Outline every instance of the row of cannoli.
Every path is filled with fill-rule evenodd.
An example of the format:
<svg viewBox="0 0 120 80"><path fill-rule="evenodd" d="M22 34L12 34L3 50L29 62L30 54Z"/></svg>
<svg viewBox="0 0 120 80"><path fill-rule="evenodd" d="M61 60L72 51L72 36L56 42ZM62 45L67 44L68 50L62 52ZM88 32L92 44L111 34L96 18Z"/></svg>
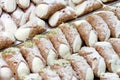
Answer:
<svg viewBox="0 0 120 80"><path fill-rule="evenodd" d="M48 36L42 35L37 35L33 40L33 42L31 41L27 41L19 45L19 48L21 49L15 48L9 48L3 51L2 54L3 58L8 64L11 70L13 71L14 75L15 78L18 79L22 80L26 75L30 74L30 71L34 73L37 72L46 80L50 77L53 79L52 74L48 74L49 70L46 71L45 65L49 65L53 67L51 68L57 72L52 71L54 72L51 73L57 73L55 78L56 78L60 79L57 76L57 74L63 78L64 78L63 80L67 77L67 80L73 80L70 78L77 80L81 79L90 80L88 79L93 80L94 76L93 73L94 73L96 77L100 77L102 73L105 73L107 66L107 69L111 72L117 73L119 76L119 69L120 63L118 55L116 55L120 53L116 53L112 47L112 46L109 42L110 42L110 40L113 39L113 41L117 43L119 43L120 39L118 39L118 41L114 41L116 38L112 38L107 42L99 42L95 43L94 48L90 47L83 47L79 50L78 54L69 55L66 59L68 60L67 62L63 59L59 59L55 56L59 55L56 53L55 52L54 46L47 37ZM68 61L70 61L72 67L70 69L70 65ZM117 48L115 49L119 50L119 46L116 45ZM68 75L73 75L71 76L66 76L65 78L65 74ZM67 70L74 71L70 73ZM24 74L20 71L23 70ZM48 75L47 77L46 79L46 75ZM67 71L64 73L62 72ZM36 43L34 43L35 40ZM54 31L54 33L53 36L55 33ZM22 65L22 70L21 68ZM60 39L59 37L58 39ZM43 44L44 42L44 46ZM46 47L45 45L46 43ZM42 57L43 55L43 59ZM28 67L29 65L29 69ZM57 49L56 50L57 52ZM73 70L72 69L73 67ZM74 72L75 71L75 74ZM20 75L21 74L23 75ZM108 77L109 79L109 76Z"/></svg>

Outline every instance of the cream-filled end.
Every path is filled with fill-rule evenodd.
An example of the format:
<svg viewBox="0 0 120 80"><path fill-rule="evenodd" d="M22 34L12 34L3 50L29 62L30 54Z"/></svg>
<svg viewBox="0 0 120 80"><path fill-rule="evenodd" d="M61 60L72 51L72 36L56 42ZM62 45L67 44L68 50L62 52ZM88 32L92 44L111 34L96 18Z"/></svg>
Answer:
<svg viewBox="0 0 120 80"><path fill-rule="evenodd" d="M12 72L9 68L5 67L6 68L1 68L0 71L0 79L5 80L10 80L13 76Z"/></svg>
<svg viewBox="0 0 120 80"><path fill-rule="evenodd" d="M38 17L43 18L47 15L49 9L49 5L45 4L39 4L35 9L35 13Z"/></svg>
<svg viewBox="0 0 120 80"><path fill-rule="evenodd" d="M49 24L54 27L55 26L56 26L60 17L59 17L61 13L59 12L54 13L52 16L51 16L49 20Z"/></svg>
<svg viewBox="0 0 120 80"><path fill-rule="evenodd" d="M109 62L111 65L112 72L116 73L119 72L120 72L120 61L118 56L116 55L115 54Z"/></svg>
<svg viewBox="0 0 120 80"><path fill-rule="evenodd" d="M94 75L92 69L90 68L88 68L86 74L86 79L84 80L93 80L94 79Z"/></svg>
<svg viewBox="0 0 120 80"><path fill-rule="evenodd" d="M82 41L79 35L77 35L74 40L73 45L73 52L78 52L79 51L82 44Z"/></svg>
<svg viewBox="0 0 120 80"><path fill-rule="evenodd" d="M66 59L71 55L70 50L68 46L64 44L60 44L59 50L59 54L62 58Z"/></svg>
<svg viewBox="0 0 120 80"><path fill-rule="evenodd" d="M30 28L22 28L18 29L15 33L15 36L17 40L24 41L28 38L29 38L30 30L31 32Z"/></svg>
<svg viewBox="0 0 120 80"><path fill-rule="evenodd" d="M32 71L36 73L41 71L45 66L41 59L37 57L35 57L32 62Z"/></svg>
<svg viewBox="0 0 120 80"><path fill-rule="evenodd" d="M91 30L90 34L89 35L89 39L88 37L89 41L88 39L89 46L94 46L95 42L96 43L98 39L97 35L94 30Z"/></svg>
<svg viewBox="0 0 120 80"><path fill-rule="evenodd" d="M48 65L52 65L56 59L56 53L51 49L50 48L47 59L47 63Z"/></svg>
<svg viewBox="0 0 120 80"><path fill-rule="evenodd" d="M17 70L18 76L20 80L24 80L25 76L29 75L30 73L29 67L23 62L21 62L18 67Z"/></svg>
<svg viewBox="0 0 120 80"><path fill-rule="evenodd" d="M3 35L7 37L14 42L15 40L14 35L8 32L4 32Z"/></svg>
<svg viewBox="0 0 120 80"><path fill-rule="evenodd" d="M100 59L98 67L98 70L97 73L99 77L102 73L105 73L106 69L106 65L104 59Z"/></svg>
<svg viewBox="0 0 120 80"><path fill-rule="evenodd" d="M19 4L24 8L25 8L29 7L30 3L30 0L19 0Z"/></svg>

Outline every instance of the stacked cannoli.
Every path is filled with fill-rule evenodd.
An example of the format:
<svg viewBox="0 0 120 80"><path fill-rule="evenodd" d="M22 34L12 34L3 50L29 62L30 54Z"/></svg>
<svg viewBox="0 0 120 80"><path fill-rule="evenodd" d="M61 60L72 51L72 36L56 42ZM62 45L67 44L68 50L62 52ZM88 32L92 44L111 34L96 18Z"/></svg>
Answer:
<svg viewBox="0 0 120 80"><path fill-rule="evenodd" d="M46 61L48 65L52 65L57 58L58 58L58 56L57 52L53 46L53 45L46 35L37 35L33 38L33 42L34 41L41 52L42 55Z"/></svg>
<svg viewBox="0 0 120 80"><path fill-rule="evenodd" d="M70 7L67 6L67 7L61 10L56 12L50 17L48 22L51 27L56 27L60 24L67 21L74 19L77 17L74 9Z"/></svg>
<svg viewBox="0 0 120 80"><path fill-rule="evenodd" d="M79 52L77 51L81 48L82 44L82 41L80 36L76 28L73 26L67 23L62 23L64 24L59 25L60 30L61 29L65 36L69 44L72 49L72 52Z"/></svg>
<svg viewBox="0 0 120 80"><path fill-rule="evenodd" d="M45 30L46 32L45 24L46 23L42 20L36 17L30 20L25 24L23 25L18 29L17 30L15 33L15 36L17 40L24 41L28 39L30 39L36 35L36 34L43 33ZM23 36L23 34L24 34L24 35Z"/></svg>
<svg viewBox="0 0 120 80"><path fill-rule="evenodd" d="M91 68L87 62L83 57L78 55L79 54L74 54L70 56L68 60L72 63L71 64L77 75L79 80L93 80L94 78L93 70Z"/></svg>
<svg viewBox="0 0 120 80"><path fill-rule="evenodd" d="M90 23L87 22L89 21L83 20L77 20L79 21L72 22L72 25L76 27L81 37L87 46L92 46L98 41L98 37L96 32L92 27Z"/></svg>
<svg viewBox="0 0 120 80"><path fill-rule="evenodd" d="M103 72L104 74L106 70L106 66L103 56L102 58L100 54L99 56L99 53L94 49L96 48L90 47L82 47L80 51L79 50L79 55L83 56L87 61L93 70L94 73L96 77L100 77L100 76Z"/></svg>
<svg viewBox="0 0 120 80"><path fill-rule="evenodd" d="M71 55L71 49L68 42L65 37L65 36L59 28L55 28L57 29L50 29L47 34L48 37L51 41L54 47L57 51L57 52L59 55L61 57L66 59L67 58Z"/></svg>
<svg viewBox="0 0 120 80"><path fill-rule="evenodd" d="M38 17L42 19L47 19L53 14L57 11L58 11L66 7L66 4L64 0L59 0L61 1L57 0L54 0L50 2L52 3L45 2L44 0L42 1L46 3L42 3L36 6L38 7L35 8L35 12Z"/></svg>
<svg viewBox="0 0 120 80"><path fill-rule="evenodd" d="M114 50L112 46L109 42L97 42L97 44L96 42L94 46L95 48L99 53L105 60L108 71L116 73L119 75L120 75L120 61L119 57L115 51Z"/></svg>
<svg viewBox="0 0 120 80"><path fill-rule="evenodd" d="M120 36L120 22L116 16L114 15L116 14L110 11L99 11L93 14L96 14L103 18L103 19L107 24L111 32L111 36L113 37L117 37L116 38Z"/></svg>
<svg viewBox="0 0 120 80"><path fill-rule="evenodd" d="M64 59L58 59L60 60L56 60L54 63L51 67L51 68L57 72L61 78L61 80L78 80L77 77L77 76L75 72L71 66L70 62Z"/></svg>
<svg viewBox="0 0 120 80"><path fill-rule="evenodd" d="M35 72L40 72L46 65L46 63L44 59L42 57L40 52L37 47L33 41L27 41L19 45L20 49L21 52L28 64L30 69L31 69L32 72L37 73Z"/></svg>
<svg viewBox="0 0 120 80"><path fill-rule="evenodd" d="M12 80L13 76L13 74L7 63L3 60L1 53L0 54L0 80Z"/></svg>
<svg viewBox="0 0 120 80"><path fill-rule="evenodd" d="M107 24L105 22L100 16L93 14L92 14L88 16L87 15L86 19L92 26L94 28L98 35L99 40L101 41L105 41L109 39L110 35L110 31Z"/></svg>
<svg viewBox="0 0 120 80"><path fill-rule="evenodd" d="M2 56L5 61L6 61L13 73L16 80L24 80L25 76L29 75L30 71L27 63L24 59L20 52L20 49L13 47L6 49L2 52Z"/></svg>
<svg viewBox="0 0 120 80"><path fill-rule="evenodd" d="M93 11L94 10L101 8L103 5L101 1L99 0L84 0L84 2L76 6L75 5L75 9L77 16L81 16L88 13Z"/></svg>

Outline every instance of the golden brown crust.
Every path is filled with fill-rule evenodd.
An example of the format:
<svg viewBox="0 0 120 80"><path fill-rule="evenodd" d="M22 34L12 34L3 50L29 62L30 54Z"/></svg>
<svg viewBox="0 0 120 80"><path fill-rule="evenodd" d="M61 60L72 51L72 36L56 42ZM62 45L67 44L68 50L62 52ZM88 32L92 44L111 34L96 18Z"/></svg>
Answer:
<svg viewBox="0 0 120 80"><path fill-rule="evenodd" d="M98 37L100 41L104 41L108 40L108 39L110 36L110 31L108 27L108 26L100 16L93 14L88 16L87 15L86 19L92 26L96 31L98 33Z"/></svg>
<svg viewBox="0 0 120 80"><path fill-rule="evenodd" d="M111 43L114 49L119 56L120 56L120 39L118 38L111 38L107 41Z"/></svg>
<svg viewBox="0 0 120 80"><path fill-rule="evenodd" d="M17 69L20 63L22 62L26 64L27 65L26 61L25 61L20 52L18 48L18 51L13 52L15 51L11 52L7 51L9 52L3 52L2 56L3 56L4 59L7 63L14 74L14 77L18 80L19 80ZM16 47L16 49L17 49L17 48Z"/></svg>

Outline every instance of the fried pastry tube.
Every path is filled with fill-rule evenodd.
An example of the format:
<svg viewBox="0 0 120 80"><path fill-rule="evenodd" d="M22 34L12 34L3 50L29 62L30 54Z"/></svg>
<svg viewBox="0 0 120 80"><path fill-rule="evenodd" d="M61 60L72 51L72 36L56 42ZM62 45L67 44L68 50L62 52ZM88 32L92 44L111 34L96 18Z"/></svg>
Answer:
<svg viewBox="0 0 120 80"><path fill-rule="evenodd" d="M72 66L76 73L78 77L78 80L93 80L94 78L93 70L91 69L87 62L83 57L78 55L79 54L74 54L70 56L68 60L70 61Z"/></svg>
<svg viewBox="0 0 120 80"><path fill-rule="evenodd" d="M98 37L96 32L89 23L85 20L79 20L72 23L72 25L74 25L77 29L81 37L87 46L92 46L98 41Z"/></svg>
<svg viewBox="0 0 120 80"><path fill-rule="evenodd" d="M101 1L99 0L88 0L84 1L84 2L80 4L75 7L75 10L78 17L88 13L94 10L101 8L103 6Z"/></svg>
<svg viewBox="0 0 120 80"><path fill-rule="evenodd" d="M38 17L42 19L47 19L53 14L57 11L58 11L66 7L65 1L63 0L58 0L60 1L57 0L51 3L46 3L38 4L36 8L35 7L35 12Z"/></svg>
<svg viewBox="0 0 120 80"><path fill-rule="evenodd" d="M87 15L86 19L92 26L94 28L98 35L99 40L101 41L105 41L109 39L110 35L110 29L109 29L107 24L105 22L100 16L93 14L92 14L88 16Z"/></svg>
<svg viewBox="0 0 120 80"><path fill-rule="evenodd" d="M36 35L36 34L43 33L45 30L46 32L45 24L46 23L42 20L38 18L34 18L32 19L18 29L17 30L15 33L15 36L17 40L24 41L28 39L30 39ZM24 35L23 36L23 34L24 34Z"/></svg>
<svg viewBox="0 0 120 80"><path fill-rule="evenodd" d="M112 6L104 5L103 9L106 10L114 12L115 14L118 18L120 21L120 8L118 8L114 6Z"/></svg>
<svg viewBox="0 0 120 80"><path fill-rule="evenodd" d="M59 28L54 28L56 29L51 29L49 30L47 36L48 34L48 37L51 41L53 45L60 57L65 58L65 59L69 57L71 54L71 50L69 44L66 39L65 36Z"/></svg>
<svg viewBox="0 0 120 80"><path fill-rule="evenodd" d="M118 38L111 38L107 41L110 42L113 48L120 57L120 39Z"/></svg>
<svg viewBox="0 0 120 80"><path fill-rule="evenodd" d="M16 4L16 0L10 0L12 1L6 0L0 0L0 4L3 10L9 13L13 12L15 10L17 5Z"/></svg>
<svg viewBox="0 0 120 80"><path fill-rule="evenodd" d="M25 42L19 45L20 49L21 52L23 56L27 62L29 66L29 67L33 73L35 73L39 72L46 66L46 62L45 61L41 55L40 51L39 50L33 41L25 41Z"/></svg>
<svg viewBox="0 0 120 80"><path fill-rule="evenodd" d="M37 35L33 38L33 42L34 41L41 52L41 54L46 61L48 65L52 65L54 62L58 57L58 56L57 52L53 46L53 45L46 35L44 35L40 34L42 35Z"/></svg>
<svg viewBox="0 0 120 80"><path fill-rule="evenodd" d="M101 11L94 13L102 17L105 22L107 23L109 28L111 32L111 36L114 37L120 37L120 22L113 12L109 11Z"/></svg>
<svg viewBox="0 0 120 80"><path fill-rule="evenodd" d="M2 32L1 30L0 35L0 49L3 49L11 46L15 41L14 35L8 32Z"/></svg>
<svg viewBox="0 0 120 80"><path fill-rule="evenodd" d="M74 9L71 8L71 7L67 7L63 9L54 13L49 19L49 25L52 27L56 27L63 22L65 22L73 19L76 18L76 14L74 10Z"/></svg>
<svg viewBox="0 0 120 80"><path fill-rule="evenodd" d="M70 45L71 49L72 47L72 52L78 52L81 47L82 43L81 37L80 36L76 28L73 26L67 23L62 23L64 24L59 25L60 30L61 29L65 36L67 40Z"/></svg>
<svg viewBox="0 0 120 80"><path fill-rule="evenodd" d="M1 53L0 54L0 80L11 80L13 78L13 74L7 63L3 60Z"/></svg>
<svg viewBox="0 0 120 80"><path fill-rule="evenodd" d="M50 67L57 72L57 75L58 73L61 78L61 80L78 80L77 77L76 73L75 72L72 68L70 62L64 59L61 59L57 60L53 63L55 64Z"/></svg>
<svg viewBox="0 0 120 80"><path fill-rule="evenodd" d="M25 9L29 7L30 5L30 0L16 0L16 2L20 8Z"/></svg>
<svg viewBox="0 0 120 80"><path fill-rule="evenodd" d="M107 72L108 73L102 73L100 77L100 80L120 80L119 76L115 73L111 73Z"/></svg>
<svg viewBox="0 0 120 80"><path fill-rule="evenodd" d="M33 73L29 74L28 76L26 76L24 80L42 80L42 77L37 73Z"/></svg>
<svg viewBox="0 0 120 80"><path fill-rule="evenodd" d="M27 62L26 62L21 54L19 49L14 47L9 47L11 48L5 49L2 53L3 59L6 61L13 73L16 80L24 80L25 76L29 75L30 72Z"/></svg>
<svg viewBox="0 0 120 80"><path fill-rule="evenodd" d="M56 71L53 70L49 67L51 66L48 66L42 70L39 74L42 76L43 80L61 80L59 76L56 72Z"/></svg>
<svg viewBox="0 0 120 80"><path fill-rule="evenodd" d="M14 34L17 29L17 27L15 23L9 14L5 13L3 13L0 18L5 29L5 31L9 32L13 34Z"/></svg>
<svg viewBox="0 0 120 80"><path fill-rule="evenodd" d="M100 55L99 54L95 49L96 48L90 47L82 47L80 51L79 50L79 55L84 57L87 61L88 63L91 67L92 68L95 75L95 76L100 77L101 73L105 73L106 69L106 65L104 60L102 56Z"/></svg>
<svg viewBox="0 0 120 80"><path fill-rule="evenodd" d="M96 42L94 46L95 48L98 52L105 60L108 71L116 73L119 75L120 75L120 61L119 57L112 47L112 45L108 42L97 42L97 44Z"/></svg>

